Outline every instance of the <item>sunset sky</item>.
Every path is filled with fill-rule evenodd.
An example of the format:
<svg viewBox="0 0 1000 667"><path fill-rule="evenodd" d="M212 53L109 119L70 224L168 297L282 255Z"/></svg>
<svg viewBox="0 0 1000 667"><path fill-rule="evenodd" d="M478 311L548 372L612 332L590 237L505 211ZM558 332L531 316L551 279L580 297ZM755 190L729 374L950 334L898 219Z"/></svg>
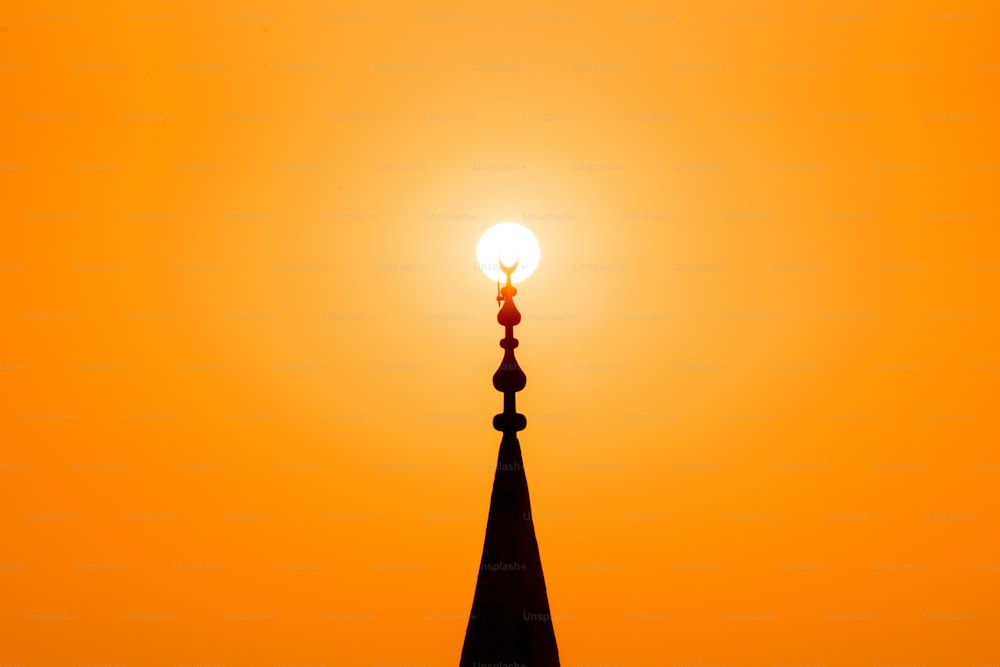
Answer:
<svg viewBox="0 0 1000 667"><path fill-rule="evenodd" d="M538 269L519 288L518 358L529 379L517 402L528 423L520 437L556 636L563 666L987 665L1000 663L1000 7L992 1L411 2L148 1L68 2L41 0L0 6L0 666L456 666L476 583L500 435L490 426L503 401L489 381L502 356L494 284L476 268L476 242L491 224L514 220L532 229L542 249Z"/></svg>

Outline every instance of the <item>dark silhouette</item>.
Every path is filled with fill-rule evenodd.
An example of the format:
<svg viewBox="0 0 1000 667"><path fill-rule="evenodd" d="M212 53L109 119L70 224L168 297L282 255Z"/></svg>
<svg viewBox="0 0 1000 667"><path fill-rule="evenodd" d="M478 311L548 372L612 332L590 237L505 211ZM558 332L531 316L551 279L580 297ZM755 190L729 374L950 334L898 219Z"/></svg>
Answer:
<svg viewBox="0 0 1000 667"><path fill-rule="evenodd" d="M496 468L481 563L471 612L460 661L460 667L476 667L494 664L515 664L526 667L559 667L559 658L531 511L528 489L517 432L526 428L526 417L516 412L515 395L526 385L526 377L513 355L518 342L513 336L513 327L520 322L521 316L512 300L517 290L510 281L515 266L501 266L507 277L505 286L498 289L497 302L502 304L497 319L505 328L505 336L500 343L505 352L500 366L493 376L493 386L504 394L504 411L493 418L494 429L503 432Z"/></svg>

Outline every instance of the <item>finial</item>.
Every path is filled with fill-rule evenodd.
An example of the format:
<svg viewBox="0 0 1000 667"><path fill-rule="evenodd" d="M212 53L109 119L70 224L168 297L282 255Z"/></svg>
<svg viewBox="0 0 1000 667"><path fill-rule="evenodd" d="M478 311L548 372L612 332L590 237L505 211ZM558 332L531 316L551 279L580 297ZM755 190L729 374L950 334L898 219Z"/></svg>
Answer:
<svg viewBox="0 0 1000 667"><path fill-rule="evenodd" d="M500 268L506 276L506 284L502 289L499 278L497 281L497 286L498 294L496 298L498 303L499 308L508 296L516 295L516 289L512 286L511 276L518 266L519 258L516 258L513 264L509 266L503 263L500 255L498 253L497 261Z"/></svg>
<svg viewBox="0 0 1000 667"><path fill-rule="evenodd" d="M519 263L519 257L517 257L512 265L508 265L504 264L499 254L498 255L498 264L501 270L507 276L506 286L511 286L511 275L516 269Z"/></svg>
<svg viewBox="0 0 1000 667"><path fill-rule="evenodd" d="M526 377L514 355L514 350L518 345L518 341L513 335L513 327L520 322L521 316L512 298L517 294L517 288L513 286L511 276L518 266L519 258L511 265L506 265L498 255L497 261L500 268L506 276L506 284L502 288L498 287L501 295L496 298L503 304L498 314L498 322L505 327L505 337L499 343L505 352L500 366L494 374L493 383L496 389L504 393L504 412L494 417L494 428L505 433L515 433L525 428L526 422L525 416L515 411L515 394L525 387Z"/></svg>

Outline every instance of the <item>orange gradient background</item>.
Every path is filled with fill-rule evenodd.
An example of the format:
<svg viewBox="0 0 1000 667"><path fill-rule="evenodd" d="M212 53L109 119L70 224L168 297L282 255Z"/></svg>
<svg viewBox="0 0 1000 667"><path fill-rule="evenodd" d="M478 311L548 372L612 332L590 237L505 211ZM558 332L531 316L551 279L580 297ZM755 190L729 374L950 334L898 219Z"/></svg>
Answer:
<svg viewBox="0 0 1000 667"><path fill-rule="evenodd" d="M562 665L982 665L1000 662L1000 353L1000 64L996 2L764 2L616 3L60 2L5 3L0 23L0 665L456 665L477 575L499 435L490 426L503 401L489 380L501 357L494 288L473 266L479 234L501 219L527 224L542 244L540 269L520 287L519 357L529 380L517 403L529 421L521 439Z"/></svg>

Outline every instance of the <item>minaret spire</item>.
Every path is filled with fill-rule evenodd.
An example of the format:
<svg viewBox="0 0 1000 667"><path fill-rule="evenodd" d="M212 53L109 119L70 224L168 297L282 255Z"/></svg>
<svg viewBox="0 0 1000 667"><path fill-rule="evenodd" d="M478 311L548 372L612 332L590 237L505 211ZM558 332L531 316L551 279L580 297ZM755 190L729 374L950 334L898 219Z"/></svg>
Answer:
<svg viewBox="0 0 1000 667"><path fill-rule="evenodd" d="M517 664L532 667L559 667L559 659L531 511L527 483L517 433L526 428L526 417L516 411L516 393L525 387L526 378L513 353L518 344L512 329L522 318L512 299L517 293L510 276L518 265L507 266L500 261L500 267L506 275L506 284L501 288L498 280L498 322L505 327L505 337L499 342L505 354L493 378L493 386L504 395L503 412L494 416L493 425L502 435L482 556L473 603L460 661L460 667L495 664Z"/></svg>

